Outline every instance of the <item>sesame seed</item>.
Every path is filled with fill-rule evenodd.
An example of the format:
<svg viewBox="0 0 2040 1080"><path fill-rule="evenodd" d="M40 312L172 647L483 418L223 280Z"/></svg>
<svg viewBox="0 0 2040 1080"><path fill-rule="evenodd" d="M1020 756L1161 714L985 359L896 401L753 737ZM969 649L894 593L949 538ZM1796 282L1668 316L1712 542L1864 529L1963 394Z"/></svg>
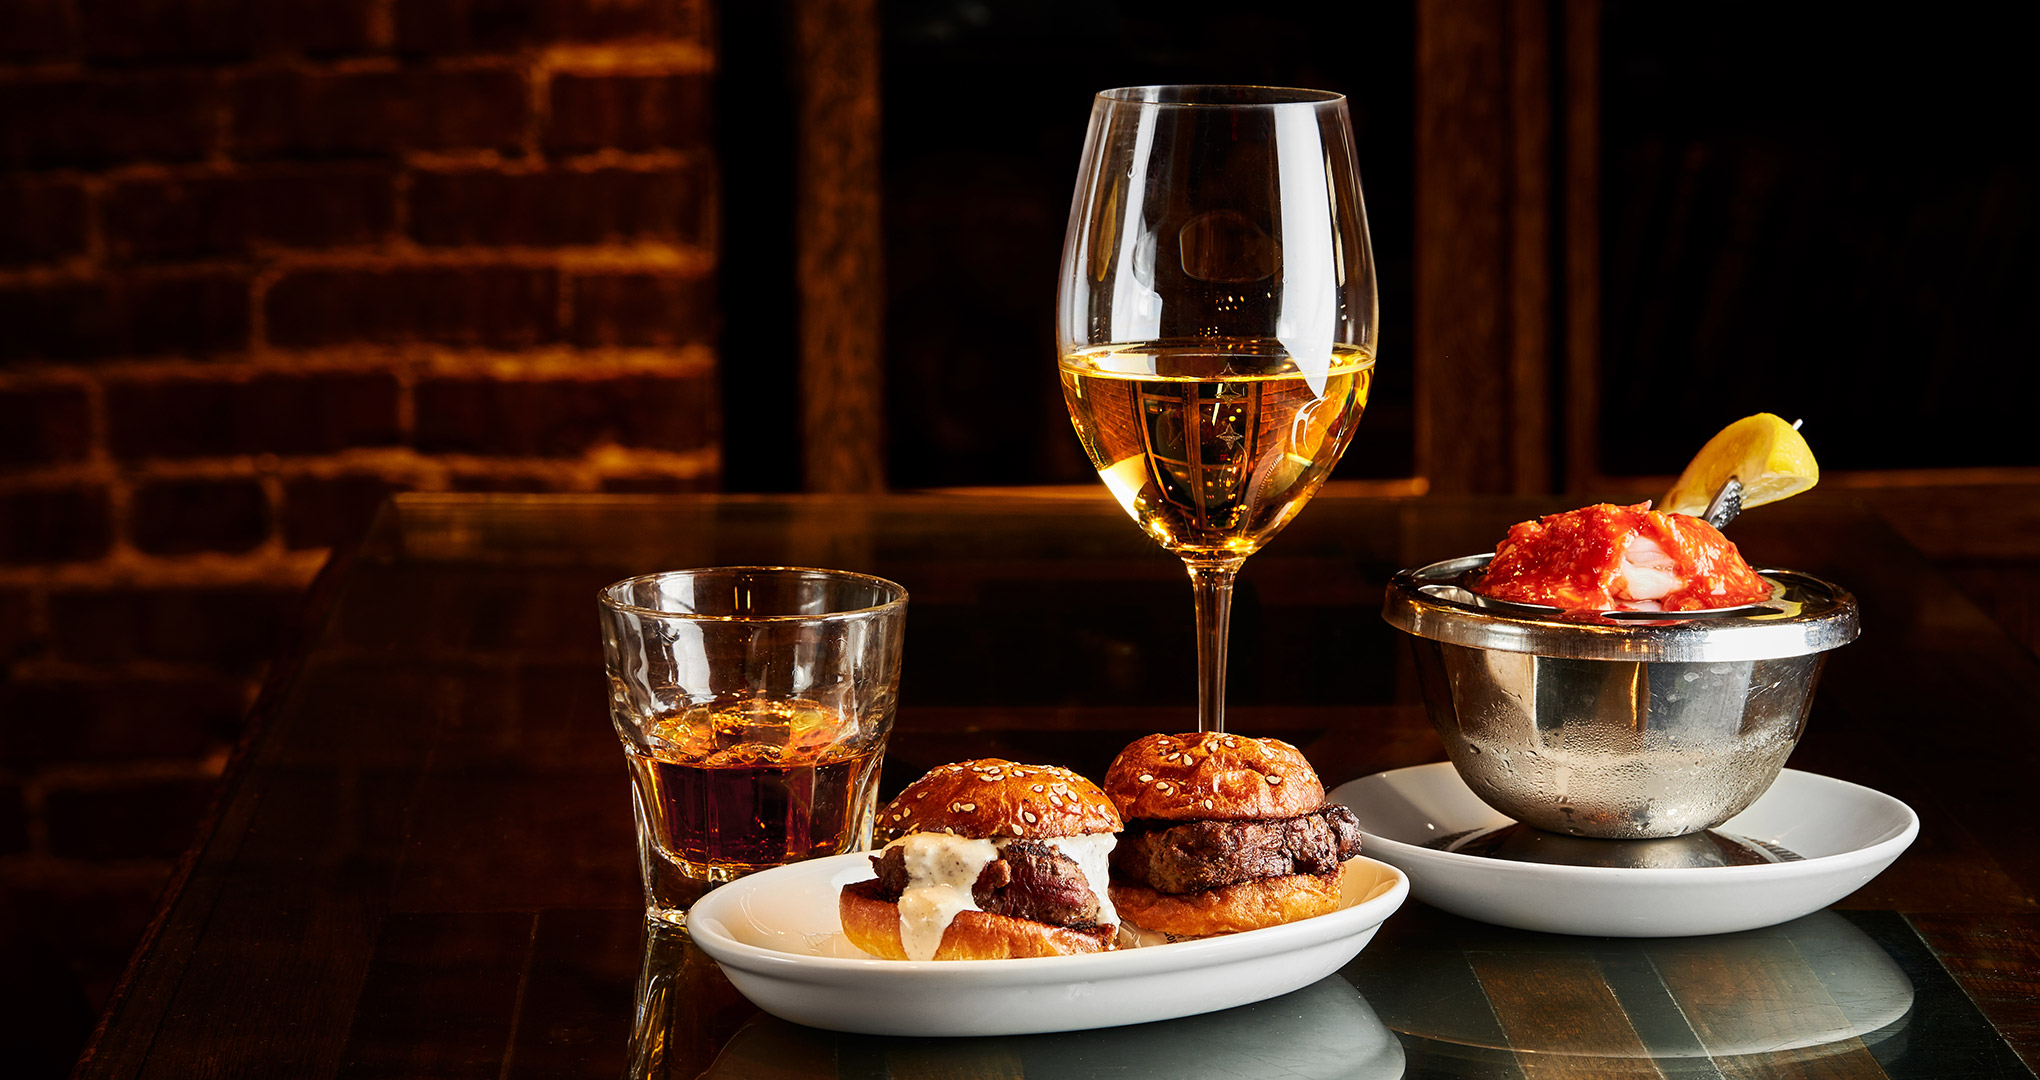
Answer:
<svg viewBox="0 0 2040 1080"><path fill-rule="evenodd" d="M1046 789L1045 785L1039 784L1032 785L1031 790L1037 793L1041 793L1047 790Z"/></svg>
<svg viewBox="0 0 2040 1080"><path fill-rule="evenodd" d="M1207 798L1203 800L1202 804L1205 809L1211 809L1213 806L1213 799Z"/></svg>
<svg viewBox="0 0 2040 1080"><path fill-rule="evenodd" d="M1279 774L1271 774L1267 776L1267 783L1271 785L1276 785L1282 783L1283 777Z"/></svg>
<svg viewBox="0 0 2040 1080"><path fill-rule="evenodd" d="M1148 783L1153 781L1153 777L1152 774L1144 773L1137 778L1140 783Z"/></svg>
<svg viewBox="0 0 2040 1080"><path fill-rule="evenodd" d="M1025 821L1029 823L1035 823L1038 819L1037 815L1030 811L1023 811L1022 816Z"/></svg>

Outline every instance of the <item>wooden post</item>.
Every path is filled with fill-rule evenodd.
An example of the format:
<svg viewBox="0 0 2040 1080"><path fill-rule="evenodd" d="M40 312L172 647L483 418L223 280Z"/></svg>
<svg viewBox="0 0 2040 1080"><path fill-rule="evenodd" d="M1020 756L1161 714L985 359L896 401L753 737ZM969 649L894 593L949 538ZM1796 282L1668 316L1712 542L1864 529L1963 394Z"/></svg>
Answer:
<svg viewBox="0 0 2040 1080"><path fill-rule="evenodd" d="M1553 486L1551 414L1553 303L1551 6L1548 0L1439 0L1417 4L1415 315L1417 468L1435 493L1535 493Z"/></svg>
<svg viewBox="0 0 2040 1080"><path fill-rule="evenodd" d="M803 484L811 492L865 492L885 489L882 325L885 303L880 216L880 32L877 0L793 0L798 121L796 237ZM770 358L727 356L727 363L770 362Z"/></svg>
<svg viewBox="0 0 2040 1080"><path fill-rule="evenodd" d="M1564 8L1565 238L1565 365L1568 389L1563 414L1566 425L1566 491L1582 492L1601 488L1603 472L1598 458L1600 414L1599 287L1599 43L1600 9L1598 0L1570 0Z"/></svg>

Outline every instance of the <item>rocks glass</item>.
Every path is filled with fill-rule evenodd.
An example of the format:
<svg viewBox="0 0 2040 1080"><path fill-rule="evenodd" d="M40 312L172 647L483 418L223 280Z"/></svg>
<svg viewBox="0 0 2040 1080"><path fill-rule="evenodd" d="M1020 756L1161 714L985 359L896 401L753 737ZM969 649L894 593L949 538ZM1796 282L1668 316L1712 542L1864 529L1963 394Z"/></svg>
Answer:
<svg viewBox="0 0 2040 1080"><path fill-rule="evenodd" d="M683 927L691 903L719 883L784 863L869 847L881 760L895 713L907 592L894 582L850 572L786 567L718 567L651 574L614 583L599 592L611 715L629 766L648 915Z"/></svg>

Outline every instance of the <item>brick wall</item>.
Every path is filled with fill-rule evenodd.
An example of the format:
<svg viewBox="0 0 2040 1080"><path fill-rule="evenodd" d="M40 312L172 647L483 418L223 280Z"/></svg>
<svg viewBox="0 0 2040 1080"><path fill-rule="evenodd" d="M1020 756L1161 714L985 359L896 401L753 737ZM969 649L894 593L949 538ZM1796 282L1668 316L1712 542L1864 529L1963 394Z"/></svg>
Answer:
<svg viewBox="0 0 2040 1080"><path fill-rule="evenodd" d="M88 1006L103 1000L201 813L279 632L324 557L388 490L677 490L715 487L721 474L714 347L717 170L709 142L712 47L706 0L11 0L0 7L0 962L26 958L69 977Z"/></svg>

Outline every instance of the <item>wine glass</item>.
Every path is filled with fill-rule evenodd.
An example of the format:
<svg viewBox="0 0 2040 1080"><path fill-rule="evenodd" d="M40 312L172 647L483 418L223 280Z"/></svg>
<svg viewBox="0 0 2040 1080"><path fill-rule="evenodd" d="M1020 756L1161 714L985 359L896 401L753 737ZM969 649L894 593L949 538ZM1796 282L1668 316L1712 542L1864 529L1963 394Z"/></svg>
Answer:
<svg viewBox="0 0 2040 1080"><path fill-rule="evenodd" d="M1374 365L1377 300L1373 265L1345 98L1335 93L1288 88L1190 85L1123 88L1095 96L1066 237L1059 280L1057 344L1062 387L1074 428L1102 480L1142 529L1184 560L1195 590L1199 731L1222 731L1227 637L1232 586L1240 564L1285 526L1326 479L1352 436L1366 403Z"/></svg>

